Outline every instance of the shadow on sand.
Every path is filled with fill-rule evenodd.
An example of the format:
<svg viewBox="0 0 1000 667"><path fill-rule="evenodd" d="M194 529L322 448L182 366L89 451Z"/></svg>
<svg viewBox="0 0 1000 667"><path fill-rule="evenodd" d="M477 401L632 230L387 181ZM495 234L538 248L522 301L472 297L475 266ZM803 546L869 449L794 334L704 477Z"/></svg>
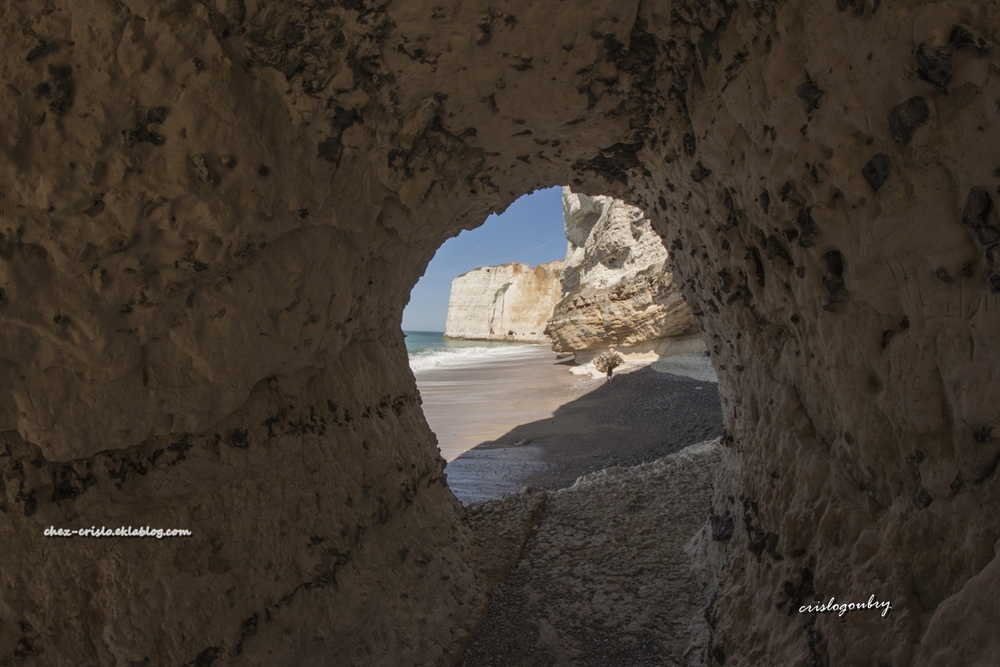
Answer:
<svg viewBox="0 0 1000 667"><path fill-rule="evenodd" d="M557 409L552 417L518 426L496 440L482 443L450 462L446 469L449 486L463 504L498 498L528 485L554 489L570 486L581 475L614 466L631 466L658 459L695 443L718 437L722 434L722 416L716 383L655 371L647 367L615 376L612 381Z"/></svg>

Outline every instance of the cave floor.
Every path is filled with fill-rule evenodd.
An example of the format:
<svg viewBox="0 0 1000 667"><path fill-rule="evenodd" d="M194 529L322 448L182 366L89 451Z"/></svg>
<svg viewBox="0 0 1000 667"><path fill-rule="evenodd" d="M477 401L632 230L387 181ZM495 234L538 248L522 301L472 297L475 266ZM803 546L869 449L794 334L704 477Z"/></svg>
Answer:
<svg viewBox="0 0 1000 667"><path fill-rule="evenodd" d="M693 628L699 627L696 618L704 606L703 587L691 568L691 558L685 552L706 522L706 508L710 501L711 471L718 457L718 440L695 445L656 461L629 468L614 468L587 475L570 487L551 492L532 488L502 500L470 505L468 512L474 529L480 534L484 563L496 549L495 525L506 504L529 533L520 559L491 596L487 617L465 652L459 667L530 667L551 666L602 667L681 665L705 650ZM525 524L525 502L535 502L533 518Z"/></svg>

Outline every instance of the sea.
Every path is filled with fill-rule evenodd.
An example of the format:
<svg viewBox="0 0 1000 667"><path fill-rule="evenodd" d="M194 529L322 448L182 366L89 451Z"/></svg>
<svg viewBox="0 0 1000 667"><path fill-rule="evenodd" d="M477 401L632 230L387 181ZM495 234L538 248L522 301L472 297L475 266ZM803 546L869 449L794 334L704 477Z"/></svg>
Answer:
<svg viewBox="0 0 1000 667"><path fill-rule="evenodd" d="M538 344L515 342L481 341L445 339L443 332L412 331L404 331L410 366L414 372L423 370L474 365L494 361L513 360L520 357L527 351L538 349Z"/></svg>

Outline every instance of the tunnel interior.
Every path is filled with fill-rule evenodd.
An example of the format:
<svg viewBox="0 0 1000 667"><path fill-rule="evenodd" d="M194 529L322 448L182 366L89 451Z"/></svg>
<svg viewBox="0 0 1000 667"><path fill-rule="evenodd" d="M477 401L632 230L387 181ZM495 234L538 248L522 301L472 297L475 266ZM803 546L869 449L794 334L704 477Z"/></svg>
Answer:
<svg viewBox="0 0 1000 667"><path fill-rule="evenodd" d="M981 611L997 585L997 335L998 246L996 157L1000 14L979 2L905 3L685 0L669 2L489 3L311 2L54 3L30 0L2 9L5 36L0 217L0 421L4 562L0 657L77 664L452 664L483 616L492 581L474 566L473 536L449 490L407 364L399 321L408 294L440 243L533 189L562 181L585 193L613 195L647 210L666 245L717 369L726 430L711 513L736 519L717 568L718 594L708 608L716 664L932 664L946 656L970 663L996 655L995 618ZM176 540L42 538L44 527L78 525L187 527L194 535ZM797 613L812 595L865 601L872 592L894 600L889 617Z"/></svg>

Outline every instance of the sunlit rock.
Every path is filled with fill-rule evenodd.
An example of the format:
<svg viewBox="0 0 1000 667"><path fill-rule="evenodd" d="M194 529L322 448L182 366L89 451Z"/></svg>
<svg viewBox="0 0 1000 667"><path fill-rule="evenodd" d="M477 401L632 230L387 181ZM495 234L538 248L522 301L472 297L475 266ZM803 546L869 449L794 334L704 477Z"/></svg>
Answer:
<svg viewBox="0 0 1000 667"><path fill-rule="evenodd" d="M665 352L679 347L670 344L697 333L697 324L674 281L665 247L640 209L610 197L582 195L563 188L564 223L568 246L562 274L562 293L545 330L556 352L580 354L614 345L626 352ZM704 348L699 342L682 346L685 352Z"/></svg>
<svg viewBox="0 0 1000 667"><path fill-rule="evenodd" d="M488 340L541 342L547 340L544 334L546 324L560 295L561 289L560 277L563 261L557 261L533 267L518 263L478 268L455 278L451 288L445 334L447 338Z"/></svg>

